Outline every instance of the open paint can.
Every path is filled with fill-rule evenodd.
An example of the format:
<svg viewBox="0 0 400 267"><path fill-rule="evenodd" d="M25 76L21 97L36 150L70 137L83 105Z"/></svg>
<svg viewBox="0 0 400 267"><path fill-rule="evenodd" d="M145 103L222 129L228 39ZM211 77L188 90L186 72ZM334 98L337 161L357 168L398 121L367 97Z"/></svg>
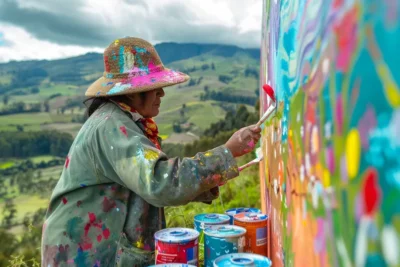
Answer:
<svg viewBox="0 0 400 267"><path fill-rule="evenodd" d="M215 259L222 255L233 253L244 252L245 240L246 229L242 227L230 225L219 225L217 226L211 226L205 229L204 228L205 241L204 245L205 247L204 266L209 267L213 267L213 263Z"/></svg>
<svg viewBox="0 0 400 267"><path fill-rule="evenodd" d="M156 257L156 264L180 263L191 264L197 266L198 264L198 239L199 235L198 231L192 229L182 228L168 228L159 231L155 233Z"/></svg>
<svg viewBox="0 0 400 267"><path fill-rule="evenodd" d="M149 267L195 267L197 266L187 264L177 263L173 263L169 264L160 264L148 266Z"/></svg>
<svg viewBox="0 0 400 267"><path fill-rule="evenodd" d="M214 225L229 225L229 223L230 219L228 215L222 214L217 214L212 213L208 214L199 214L194 217L194 226L196 230L200 233L199 240L199 252L200 266L204 265L202 264L204 260L204 232L203 232L205 228Z"/></svg>
<svg viewBox="0 0 400 267"><path fill-rule="evenodd" d="M234 224L238 226L244 227L247 231L245 237L246 241L245 248L245 252L257 254L267 256L267 230L268 216L264 214L254 213L241 213L234 216Z"/></svg>
<svg viewBox="0 0 400 267"><path fill-rule="evenodd" d="M235 254L230 254L221 256L217 258L214 262L214 263L213 267L268 267L272 266L272 263L270 259L266 257L260 255L248 253L233 253Z"/></svg>
<svg viewBox="0 0 400 267"><path fill-rule="evenodd" d="M249 208L241 207L239 208L234 208L226 210L225 213L226 214L230 217L230 224L233 224L233 219L234 215L241 213L249 212L256 213L262 213L260 209L254 208Z"/></svg>

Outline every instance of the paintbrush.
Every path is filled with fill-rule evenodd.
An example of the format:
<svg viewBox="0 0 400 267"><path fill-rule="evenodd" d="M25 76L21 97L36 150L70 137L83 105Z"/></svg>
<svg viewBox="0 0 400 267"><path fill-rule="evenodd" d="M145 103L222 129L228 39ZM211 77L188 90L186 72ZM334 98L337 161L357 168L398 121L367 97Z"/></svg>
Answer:
<svg viewBox="0 0 400 267"><path fill-rule="evenodd" d="M262 123L263 123L266 121L276 108L277 106L276 102L275 93L271 86L270 86L266 84L262 86L264 87L263 88L264 92L269 96L272 101L272 103L265 112L258 122L257 121L256 127L260 127Z"/></svg>
<svg viewBox="0 0 400 267"><path fill-rule="evenodd" d="M243 165L238 168L239 172L248 167L258 163L262 161L263 160L263 156L261 148L257 148L256 151L256 158L253 160Z"/></svg>
<svg viewBox="0 0 400 267"><path fill-rule="evenodd" d="M256 127L260 127L262 123L264 123L270 116L276 108L277 106L276 102L275 93L271 86L264 84L263 87L264 92L269 96L272 101L271 105L268 108L258 122L257 121ZM248 167L258 163L262 161L263 159L263 155L260 147L259 149L256 149L256 159L253 160L240 167L239 168L239 172L240 171Z"/></svg>
<svg viewBox="0 0 400 267"><path fill-rule="evenodd" d="M274 91L271 86L270 86L266 84L262 86L264 87L263 88L264 92L269 96L272 101L271 105L268 108L261 117L257 123L255 128L257 128L261 126L271 115L275 110L277 106L276 101L275 95ZM248 129L244 131L243 131L240 136L241 140L248 138L251 134L250 132L249 134L249 129Z"/></svg>

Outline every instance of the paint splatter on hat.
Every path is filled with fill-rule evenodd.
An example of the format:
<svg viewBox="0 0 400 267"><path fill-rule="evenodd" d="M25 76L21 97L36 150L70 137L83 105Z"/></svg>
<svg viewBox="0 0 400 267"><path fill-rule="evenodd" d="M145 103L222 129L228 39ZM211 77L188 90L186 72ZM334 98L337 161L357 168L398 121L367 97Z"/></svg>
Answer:
<svg viewBox="0 0 400 267"><path fill-rule="evenodd" d="M185 82L189 80L189 76L181 72L164 67L164 66L155 48L148 42L142 39L133 37L124 37L126 38L117 39L106 48L103 55L105 71L103 76L90 85L85 95L89 97L99 97L130 94L135 93L148 91Z"/></svg>

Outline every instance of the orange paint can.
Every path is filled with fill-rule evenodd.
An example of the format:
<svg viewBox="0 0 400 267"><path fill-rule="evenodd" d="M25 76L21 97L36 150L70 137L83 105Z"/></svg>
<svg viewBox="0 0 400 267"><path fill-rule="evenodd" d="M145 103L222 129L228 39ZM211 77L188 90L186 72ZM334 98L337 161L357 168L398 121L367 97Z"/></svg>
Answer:
<svg viewBox="0 0 400 267"><path fill-rule="evenodd" d="M248 253L253 253L265 256L267 256L267 230L268 216L264 214L248 212L244 213L241 213L234 216L234 225L240 226L246 229L245 240L245 244L244 251Z"/></svg>

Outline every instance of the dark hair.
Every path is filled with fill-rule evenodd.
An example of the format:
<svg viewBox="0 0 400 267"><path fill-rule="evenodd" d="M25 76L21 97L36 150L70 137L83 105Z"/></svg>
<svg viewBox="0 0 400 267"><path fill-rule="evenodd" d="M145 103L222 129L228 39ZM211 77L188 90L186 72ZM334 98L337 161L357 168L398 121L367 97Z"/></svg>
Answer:
<svg viewBox="0 0 400 267"><path fill-rule="evenodd" d="M101 97L92 97L87 99L83 102L86 107L85 116L85 118L89 118L96 110L105 104L112 101L121 102L125 102L126 104L127 100L126 95L119 95L121 96ZM143 101L145 96L146 92L140 92L139 94Z"/></svg>
<svg viewBox="0 0 400 267"><path fill-rule="evenodd" d="M98 108L107 103L110 102L111 98L101 97L92 97L87 99L83 102L86 107L85 116L87 118L89 118Z"/></svg>

